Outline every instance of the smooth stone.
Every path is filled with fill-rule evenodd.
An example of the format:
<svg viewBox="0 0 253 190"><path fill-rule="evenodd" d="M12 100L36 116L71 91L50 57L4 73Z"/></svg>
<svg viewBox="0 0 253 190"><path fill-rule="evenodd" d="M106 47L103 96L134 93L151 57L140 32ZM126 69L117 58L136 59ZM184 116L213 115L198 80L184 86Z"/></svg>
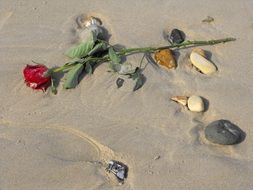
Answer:
<svg viewBox="0 0 253 190"><path fill-rule="evenodd" d="M190 55L190 59L193 65L203 73L209 75L215 72L216 72L217 69L215 65L204 57L198 53L194 51L192 51Z"/></svg>
<svg viewBox="0 0 253 190"><path fill-rule="evenodd" d="M218 120L209 124L205 129L205 137L210 141L217 144L226 145L231 145L239 143L243 141L245 137L245 134L239 127L227 120Z"/></svg>
<svg viewBox="0 0 253 190"><path fill-rule="evenodd" d="M178 29L174 29L171 31L170 38L170 39L173 43L178 44L182 43L185 39L184 38L183 32Z"/></svg>
<svg viewBox="0 0 253 190"><path fill-rule="evenodd" d="M204 102L202 98L198 96L194 95L193 95L189 97L187 103L187 105L190 111L197 112L203 112L204 110Z"/></svg>
<svg viewBox="0 0 253 190"><path fill-rule="evenodd" d="M154 56L154 57L156 61L159 66L164 68L168 70L173 69L175 69L177 66L176 61L171 50L169 49L165 49L163 50L157 51Z"/></svg>

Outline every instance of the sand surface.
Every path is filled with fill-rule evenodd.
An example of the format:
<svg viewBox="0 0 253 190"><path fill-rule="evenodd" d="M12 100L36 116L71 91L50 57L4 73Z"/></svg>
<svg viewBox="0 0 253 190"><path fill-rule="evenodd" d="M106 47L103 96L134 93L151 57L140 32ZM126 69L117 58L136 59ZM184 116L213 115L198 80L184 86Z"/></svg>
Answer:
<svg viewBox="0 0 253 190"><path fill-rule="evenodd" d="M102 1L96 0L49 1L35 0L0 0L0 150L0 190L89 190L93 189L166 190L194 190L198 189L213 190L253 190L253 111L253 62L253 1L249 0L240 1L200 0L191 1L175 0L106 0ZM169 72L157 69L148 64L144 73L147 78L145 85L138 91L132 92L134 83L128 80L122 88L117 89L115 82L118 76L107 72L108 65L104 64L97 68L92 76L86 76L76 89L67 91L60 88L56 96L27 88L23 80L22 71L26 64L32 64L32 60L45 64L50 67L62 64L69 60L62 53L77 41L79 33L74 19L81 14L90 14L100 17L111 35L110 42L128 47L159 46L168 44L162 37L163 29L179 28L185 32L187 39L210 39L228 37L236 37L238 41L204 48L211 52L211 59L220 70L212 76L203 75L187 66L189 49L181 50L177 69ZM245 141L236 146L221 146L210 144L203 136L203 130L206 125L215 119L227 119L238 125L247 135ZM196 94L205 97L209 102L208 110L202 114L192 113L168 99L172 96ZM129 166L128 177L123 185L119 186L112 175L105 172L105 163L111 159L115 159L123 162ZM134 55L126 60L137 66L142 55ZM209 24L200 22L209 15L216 20ZM161 159L153 159L159 155Z"/></svg>

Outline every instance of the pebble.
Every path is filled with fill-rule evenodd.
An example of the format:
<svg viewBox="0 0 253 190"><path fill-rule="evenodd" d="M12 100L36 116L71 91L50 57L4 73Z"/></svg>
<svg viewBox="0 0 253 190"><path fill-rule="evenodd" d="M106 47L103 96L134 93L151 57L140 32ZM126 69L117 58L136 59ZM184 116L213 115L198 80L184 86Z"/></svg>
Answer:
<svg viewBox="0 0 253 190"><path fill-rule="evenodd" d="M226 145L231 145L236 144L241 142L245 136L245 133L238 127L234 124L227 120L218 120L209 124L205 129L205 137L210 141L217 144Z"/></svg>
<svg viewBox="0 0 253 190"><path fill-rule="evenodd" d="M215 65L197 52L196 51L192 51L190 55L190 59L192 64L203 73L209 75L217 71L217 69Z"/></svg>
<svg viewBox="0 0 253 190"><path fill-rule="evenodd" d="M206 16L208 17L201 21L203 22L210 23L214 21L214 18L210 16Z"/></svg>
<svg viewBox="0 0 253 190"><path fill-rule="evenodd" d="M187 105L190 111L197 112L203 112L204 110L204 102L202 98L199 96L193 95L189 97L187 103Z"/></svg>
<svg viewBox="0 0 253 190"><path fill-rule="evenodd" d="M157 51L154 56L155 59L158 65L165 68L165 69L169 69L168 70L176 68L177 65L175 59L171 50L169 49L165 49L163 50Z"/></svg>
<svg viewBox="0 0 253 190"><path fill-rule="evenodd" d="M154 160L158 160L162 157L159 155L158 155L154 157Z"/></svg>
<svg viewBox="0 0 253 190"><path fill-rule="evenodd" d="M120 78L119 77L116 81L116 84L118 88L122 87L124 82L124 79Z"/></svg>
<svg viewBox="0 0 253 190"><path fill-rule="evenodd" d="M176 44L179 44L183 42L184 40L183 32L178 29L173 29L171 32L170 37L169 37L172 42Z"/></svg>

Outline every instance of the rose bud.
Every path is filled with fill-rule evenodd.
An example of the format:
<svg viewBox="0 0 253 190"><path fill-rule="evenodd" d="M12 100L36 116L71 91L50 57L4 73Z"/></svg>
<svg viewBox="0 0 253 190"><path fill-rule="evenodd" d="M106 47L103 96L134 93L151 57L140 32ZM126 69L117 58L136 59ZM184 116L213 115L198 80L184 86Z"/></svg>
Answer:
<svg viewBox="0 0 253 190"><path fill-rule="evenodd" d="M44 73L48 71L48 69L46 66L42 65L26 65L26 66L23 71L25 82L28 87L32 87L31 88L40 90L41 89L44 91L50 86L51 82L51 77L44 77Z"/></svg>

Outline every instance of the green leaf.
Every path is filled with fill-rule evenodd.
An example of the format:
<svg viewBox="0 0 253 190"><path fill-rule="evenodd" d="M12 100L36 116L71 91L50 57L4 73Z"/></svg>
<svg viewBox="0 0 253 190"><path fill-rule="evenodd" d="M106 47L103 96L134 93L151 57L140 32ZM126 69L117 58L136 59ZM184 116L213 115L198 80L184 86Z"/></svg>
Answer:
<svg viewBox="0 0 253 190"><path fill-rule="evenodd" d="M128 74L130 79L131 78L134 80L136 80L139 76L141 73L141 69L138 67L136 67L135 71L132 73Z"/></svg>
<svg viewBox="0 0 253 190"><path fill-rule="evenodd" d="M85 66L85 72L91 75L93 71L93 69L90 63L88 61Z"/></svg>
<svg viewBox="0 0 253 190"><path fill-rule="evenodd" d="M65 89L69 89L74 88L77 86L78 82L79 75L81 74L84 67L83 64L79 63L80 64L77 64L74 66L73 67L67 74L66 79L63 86Z"/></svg>
<svg viewBox="0 0 253 190"><path fill-rule="evenodd" d="M138 73L140 74L138 75L136 83L134 87L133 91L135 91L141 88L143 85L145 81L145 77L142 73Z"/></svg>
<svg viewBox="0 0 253 190"><path fill-rule="evenodd" d="M94 55L96 53L104 51L108 48L106 43L105 42L101 42L97 44L96 44L94 48L88 53L89 56Z"/></svg>
<svg viewBox="0 0 253 190"><path fill-rule="evenodd" d="M120 64L121 59L120 58L116 53L114 49L112 48L114 47L110 47L109 50L109 57L111 61L115 64Z"/></svg>
<svg viewBox="0 0 253 190"><path fill-rule="evenodd" d="M72 58L81 58L87 55L88 55L88 54L93 48L97 39L96 38L96 37L93 32L91 32L89 37L88 37L87 41L71 48L68 50L67 50L65 54L69 57Z"/></svg>

